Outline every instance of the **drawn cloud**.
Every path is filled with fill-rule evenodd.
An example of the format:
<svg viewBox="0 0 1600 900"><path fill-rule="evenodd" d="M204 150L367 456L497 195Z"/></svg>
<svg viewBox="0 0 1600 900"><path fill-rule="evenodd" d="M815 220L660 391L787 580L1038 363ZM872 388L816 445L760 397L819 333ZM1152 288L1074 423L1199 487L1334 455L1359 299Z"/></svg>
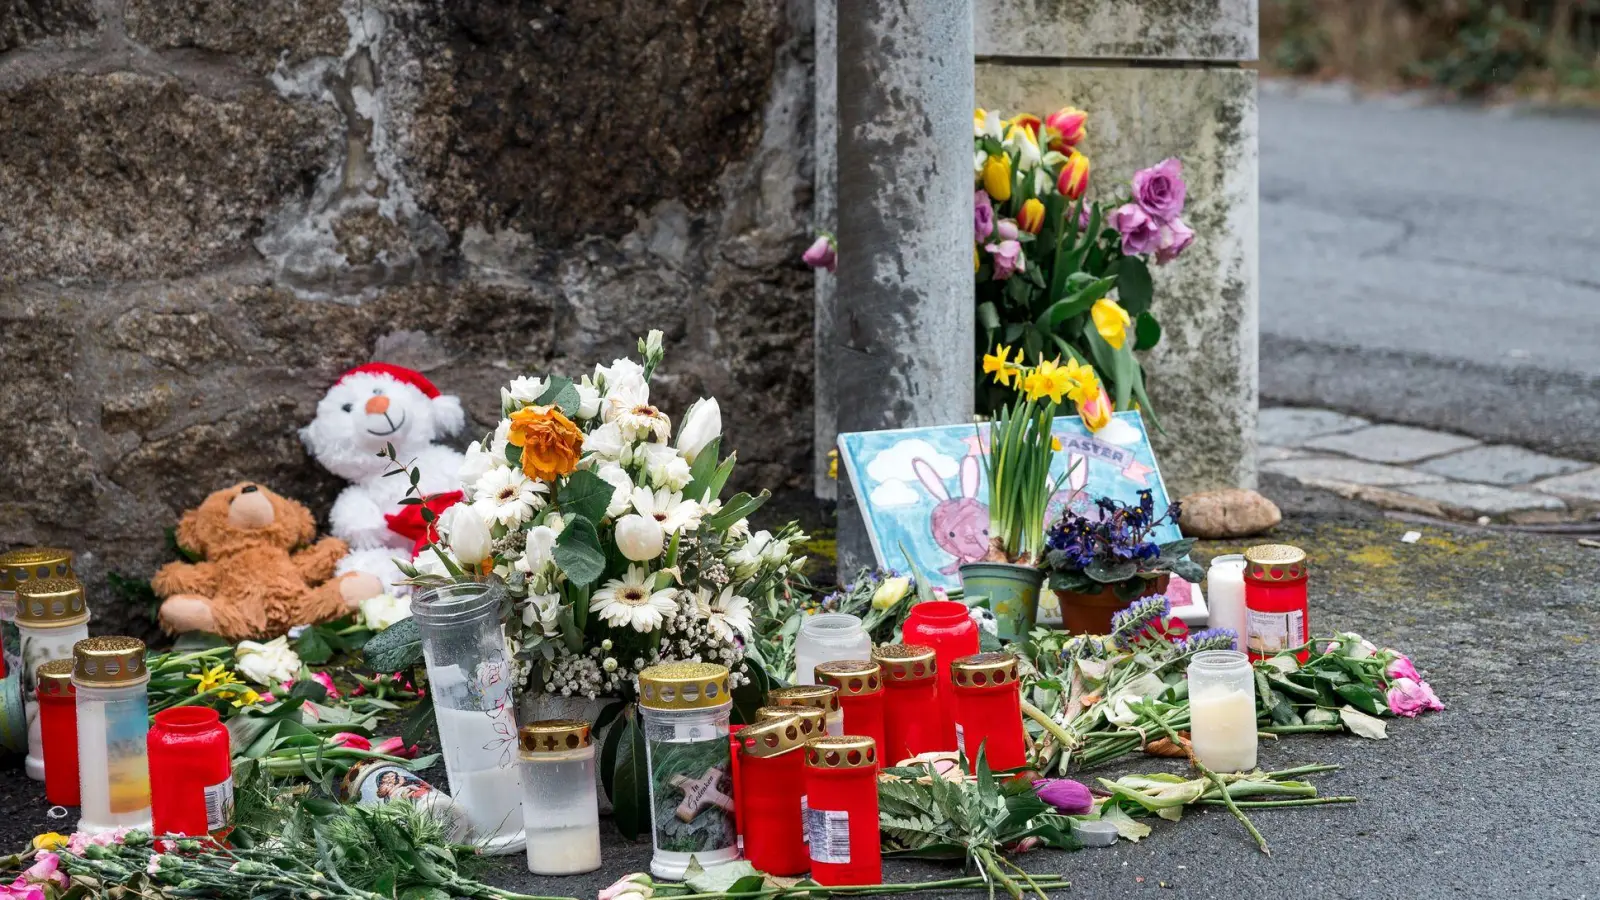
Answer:
<svg viewBox="0 0 1600 900"><path fill-rule="evenodd" d="M909 439L900 441L877 454L867 466L867 473L873 482L902 481L901 489L910 490L904 483L917 480L912 466L913 460L922 459L942 478L948 479L956 477L960 467L958 460L941 452L931 444L921 439Z"/></svg>
<svg viewBox="0 0 1600 900"><path fill-rule="evenodd" d="M871 491L870 498L873 505L879 508L887 508L913 506L925 499L918 491L912 488L903 481L896 479L889 479L884 481Z"/></svg>

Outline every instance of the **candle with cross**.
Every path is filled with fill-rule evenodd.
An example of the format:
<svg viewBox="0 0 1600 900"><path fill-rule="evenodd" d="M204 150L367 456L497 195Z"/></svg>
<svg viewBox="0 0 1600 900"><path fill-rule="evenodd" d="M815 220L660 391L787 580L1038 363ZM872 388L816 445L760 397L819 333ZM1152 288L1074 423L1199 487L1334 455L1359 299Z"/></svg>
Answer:
<svg viewBox="0 0 1600 900"><path fill-rule="evenodd" d="M676 817L686 823L691 822L708 807L716 807L730 814L734 812L734 799L719 789L727 775L720 767L714 766L707 769L699 779L680 774L671 777L669 783L684 793L684 799L676 809Z"/></svg>

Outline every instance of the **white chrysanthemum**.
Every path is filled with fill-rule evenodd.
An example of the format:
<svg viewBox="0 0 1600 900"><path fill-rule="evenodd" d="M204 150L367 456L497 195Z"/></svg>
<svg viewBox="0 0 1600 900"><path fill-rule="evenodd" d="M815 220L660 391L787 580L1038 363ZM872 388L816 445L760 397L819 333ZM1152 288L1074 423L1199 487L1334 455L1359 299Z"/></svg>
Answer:
<svg viewBox="0 0 1600 900"><path fill-rule="evenodd" d="M469 499L475 499L471 493L471 486L476 484L486 473L498 466L506 465L504 455L497 458L478 441L473 441L465 451L463 461L457 473L458 481L468 489Z"/></svg>
<svg viewBox="0 0 1600 900"><path fill-rule="evenodd" d="M584 439L581 451L585 454L591 454L603 460L624 461L629 449L628 441L624 439L620 426L615 422L607 422L587 434Z"/></svg>
<svg viewBox="0 0 1600 900"><path fill-rule="evenodd" d="M519 469L506 467L492 469L481 477L473 486L473 507L486 521L514 528L524 522L545 505L545 498L541 495L549 492L546 484L529 478Z"/></svg>
<svg viewBox="0 0 1600 900"><path fill-rule="evenodd" d="M702 516L701 506L695 501L684 499L681 494L664 488L652 491L644 487L636 487L632 494L632 505L640 515L656 519L668 535L684 530L698 529Z"/></svg>
<svg viewBox="0 0 1600 900"><path fill-rule="evenodd" d="M706 620L708 626L723 642L732 643L736 634L748 638L753 627L751 604L747 598L734 593L731 585L714 597L711 591L703 587L698 589L695 596L695 604L699 615Z"/></svg>
<svg viewBox="0 0 1600 900"><path fill-rule="evenodd" d="M502 409L512 410L536 403L549 389L550 382L546 379L529 376L514 378L502 391Z"/></svg>
<svg viewBox="0 0 1600 900"><path fill-rule="evenodd" d="M691 479L691 468L689 462L672 447L664 444L648 443L640 448L646 475L655 487L679 491L685 488Z"/></svg>
<svg viewBox="0 0 1600 900"><path fill-rule="evenodd" d="M592 597L590 609L613 627L631 627L638 632L647 633L661 627L667 614L677 611L674 589L653 590L651 586L654 577L639 567L630 566L624 578L610 580Z"/></svg>
<svg viewBox="0 0 1600 900"><path fill-rule="evenodd" d="M594 470L598 476L612 486L613 493L606 512L607 517L615 518L626 512L631 507L631 495L635 485L626 471L619 463L607 461Z"/></svg>
<svg viewBox="0 0 1600 900"><path fill-rule="evenodd" d="M631 441L649 440L665 444L671 437L671 422L669 417L659 409L646 403L637 403L620 409L615 415L612 421L619 426L623 437Z"/></svg>

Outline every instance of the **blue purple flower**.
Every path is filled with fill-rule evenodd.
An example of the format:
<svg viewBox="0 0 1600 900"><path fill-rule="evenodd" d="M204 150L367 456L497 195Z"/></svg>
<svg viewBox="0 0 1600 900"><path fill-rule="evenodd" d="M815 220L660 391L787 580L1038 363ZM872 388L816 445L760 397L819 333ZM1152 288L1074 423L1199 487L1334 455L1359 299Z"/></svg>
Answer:
<svg viewBox="0 0 1600 900"><path fill-rule="evenodd" d="M1170 613L1170 603L1165 596L1158 595L1136 600L1126 608L1113 615L1111 638L1117 647L1129 650L1145 631L1153 625L1158 625L1165 620Z"/></svg>
<svg viewBox="0 0 1600 900"><path fill-rule="evenodd" d="M1193 633L1178 643L1179 653L1188 654L1211 650L1232 650L1237 649L1238 634L1229 628L1208 628Z"/></svg>

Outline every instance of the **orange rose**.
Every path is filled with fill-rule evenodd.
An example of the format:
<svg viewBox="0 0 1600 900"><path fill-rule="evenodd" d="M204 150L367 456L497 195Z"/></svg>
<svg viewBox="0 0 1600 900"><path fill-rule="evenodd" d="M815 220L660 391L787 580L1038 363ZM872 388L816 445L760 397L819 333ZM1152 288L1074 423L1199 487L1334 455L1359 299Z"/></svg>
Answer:
<svg viewBox="0 0 1600 900"><path fill-rule="evenodd" d="M534 479L548 482L574 471L580 458L583 436L579 428L554 406L528 406L511 414L508 443L522 448L522 467L525 474Z"/></svg>

